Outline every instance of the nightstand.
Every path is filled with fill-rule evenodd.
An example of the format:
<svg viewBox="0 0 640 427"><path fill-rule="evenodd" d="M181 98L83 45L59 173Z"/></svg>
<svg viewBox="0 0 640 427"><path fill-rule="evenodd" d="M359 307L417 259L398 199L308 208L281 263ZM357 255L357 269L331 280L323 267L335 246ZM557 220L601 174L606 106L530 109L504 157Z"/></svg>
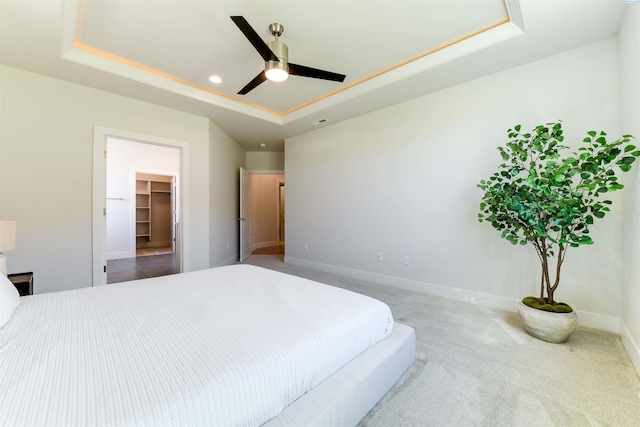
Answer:
<svg viewBox="0 0 640 427"><path fill-rule="evenodd" d="M20 296L33 295L33 275L32 271L27 273L10 274L7 276L9 279L19 291Z"/></svg>

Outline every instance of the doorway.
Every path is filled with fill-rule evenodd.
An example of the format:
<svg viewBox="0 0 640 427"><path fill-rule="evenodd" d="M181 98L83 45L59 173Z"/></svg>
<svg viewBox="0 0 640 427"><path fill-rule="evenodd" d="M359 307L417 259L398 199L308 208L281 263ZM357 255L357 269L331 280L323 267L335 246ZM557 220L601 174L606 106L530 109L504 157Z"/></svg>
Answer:
<svg viewBox="0 0 640 427"><path fill-rule="evenodd" d="M179 149L172 147L167 147L119 138L107 137L107 163L106 174L107 210L106 221L107 283L113 283L176 273L180 272L177 262L178 258L175 252L174 227L179 213L173 196L177 193L176 179L179 173ZM116 196L128 193L129 197L123 198ZM144 259L137 258L146 255Z"/></svg>
<svg viewBox="0 0 640 427"><path fill-rule="evenodd" d="M275 254L284 255L285 225L284 207L285 203L285 175L280 171L251 171L244 181L250 181L250 191L241 191L241 198L250 198L249 218L241 206L241 218L244 218L244 224L250 217L250 246L247 250L248 254L258 255L267 254Z"/></svg>
<svg viewBox="0 0 640 427"><path fill-rule="evenodd" d="M101 126L93 126L93 150L92 245L92 286L105 285L107 281L106 221L107 201L106 185L107 153L107 139L111 137L163 147L171 147L177 149L179 160L178 187L180 196L176 199L176 205L180 214L176 219L176 263L179 271L190 271L190 210L188 199L190 192L189 170L190 148L188 142L169 138Z"/></svg>
<svg viewBox="0 0 640 427"><path fill-rule="evenodd" d="M180 243L177 238L180 212L180 192L179 179L181 168L181 148L130 139L107 136L105 143L105 209L104 213L105 269L104 283L112 283L177 273L181 272L180 259Z"/></svg>

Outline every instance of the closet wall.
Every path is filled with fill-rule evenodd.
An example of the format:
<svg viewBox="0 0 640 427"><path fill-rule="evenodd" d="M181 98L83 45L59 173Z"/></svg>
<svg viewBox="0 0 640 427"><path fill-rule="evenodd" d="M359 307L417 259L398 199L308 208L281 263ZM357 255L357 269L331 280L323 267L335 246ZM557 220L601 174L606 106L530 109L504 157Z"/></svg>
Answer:
<svg viewBox="0 0 640 427"><path fill-rule="evenodd" d="M282 243L280 239L280 184L284 185L284 174L251 174L252 225L253 236L252 234L253 249L274 246Z"/></svg>

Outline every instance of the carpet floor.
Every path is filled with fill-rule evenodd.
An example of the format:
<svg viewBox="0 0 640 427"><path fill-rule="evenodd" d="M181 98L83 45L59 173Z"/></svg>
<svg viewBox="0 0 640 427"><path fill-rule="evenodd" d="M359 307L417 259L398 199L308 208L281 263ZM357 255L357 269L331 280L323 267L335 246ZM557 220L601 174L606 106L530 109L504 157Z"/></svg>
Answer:
<svg viewBox="0 0 640 427"><path fill-rule="evenodd" d="M416 330L417 346L415 363L360 423L361 427L372 426L512 426L517 427L585 426L640 427L640 379L618 335L603 331L580 327L565 344L550 344L531 337L523 329L517 314L366 282L283 263L282 255L253 255L244 262L344 288L379 299L390 306L397 321L412 326Z"/></svg>

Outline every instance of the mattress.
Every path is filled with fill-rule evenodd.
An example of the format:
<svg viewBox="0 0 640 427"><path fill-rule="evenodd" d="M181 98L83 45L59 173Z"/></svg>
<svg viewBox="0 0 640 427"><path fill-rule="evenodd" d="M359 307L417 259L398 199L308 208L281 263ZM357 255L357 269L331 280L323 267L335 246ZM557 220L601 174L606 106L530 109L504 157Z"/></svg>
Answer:
<svg viewBox="0 0 640 427"><path fill-rule="evenodd" d="M92 288L24 297L12 317L0 332L0 425L41 426L142 425L194 425L253 426L265 423L364 351L392 334L393 320L389 307L377 300L345 290L249 265L236 265L207 270Z"/></svg>

